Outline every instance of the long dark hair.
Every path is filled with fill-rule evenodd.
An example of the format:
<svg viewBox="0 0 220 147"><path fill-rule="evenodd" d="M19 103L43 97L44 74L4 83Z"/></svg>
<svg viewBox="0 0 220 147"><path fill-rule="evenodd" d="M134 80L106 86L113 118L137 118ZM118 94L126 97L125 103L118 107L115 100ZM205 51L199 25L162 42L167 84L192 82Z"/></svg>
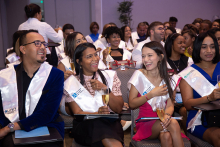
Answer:
<svg viewBox="0 0 220 147"><path fill-rule="evenodd" d="M24 9L26 14L27 18L33 18L34 17L36 13L40 13L41 11L40 5L39 7L37 4L32 4L34 3L27 5L26 5Z"/></svg>
<svg viewBox="0 0 220 147"><path fill-rule="evenodd" d="M76 41L75 40L77 35L80 34L83 36L85 36L81 33L79 32L75 32L73 33L68 35L65 41L66 45L66 47L64 49L65 55L71 58L73 57L76 46Z"/></svg>
<svg viewBox="0 0 220 147"><path fill-rule="evenodd" d="M131 31L131 28L130 27L126 25L126 26L121 27L122 35L122 36L121 40L125 41L124 36L125 38L125 28L128 27L129 27ZM130 38L132 46L134 46L132 38L132 36L130 36Z"/></svg>
<svg viewBox="0 0 220 147"><path fill-rule="evenodd" d="M167 70L168 72L167 65L167 60L164 48L163 47L161 44L161 43L154 41L147 43L142 47L142 51L144 47L150 48L151 49L155 51L156 53L162 60L158 62L158 66L159 72L161 79L163 79L164 80L167 87L169 96L172 99L170 100L174 100L173 97L173 91L171 87L171 81L173 81L171 77L168 73ZM143 63L143 69L146 69L145 65ZM163 57L162 58L162 53L165 56Z"/></svg>
<svg viewBox="0 0 220 147"><path fill-rule="evenodd" d="M172 51L172 47L175 40L178 36L182 36L180 34L176 33L172 34L170 34L167 39L165 43L165 49L167 57L167 58L171 57Z"/></svg>
<svg viewBox="0 0 220 147"><path fill-rule="evenodd" d="M95 46L91 43L83 43L79 45L78 45L75 50L74 54L73 59L74 62L76 75L79 75L80 77L80 82L83 86L85 82L83 74L83 70L80 66L80 62L82 62L82 60L83 52L88 48L94 48L94 50L96 50ZM108 85L108 83L106 79L100 70L98 69L97 71L101 78L104 85L105 84L107 87ZM79 61L79 63L76 62L77 58ZM95 74L95 72L93 76L94 78Z"/></svg>

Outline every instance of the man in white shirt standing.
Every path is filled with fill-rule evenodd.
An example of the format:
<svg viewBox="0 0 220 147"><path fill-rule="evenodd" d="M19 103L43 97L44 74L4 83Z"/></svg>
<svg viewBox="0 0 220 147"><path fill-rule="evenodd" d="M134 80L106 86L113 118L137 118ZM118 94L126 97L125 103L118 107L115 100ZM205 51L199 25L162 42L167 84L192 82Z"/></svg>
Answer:
<svg viewBox="0 0 220 147"><path fill-rule="evenodd" d="M131 37L132 35L132 39L136 39L138 41L140 39L144 40L146 37L146 24L142 22L140 23L139 23L137 27L137 31L136 32L132 32Z"/></svg>
<svg viewBox="0 0 220 147"><path fill-rule="evenodd" d="M169 19L170 27L171 27L175 28L177 33L181 34L181 29L177 28L176 29L176 25L178 21L179 20L175 17L170 17Z"/></svg>
<svg viewBox="0 0 220 147"><path fill-rule="evenodd" d="M141 51L144 44L152 41L155 41L160 42L164 47L164 42L162 41L164 38L165 30L164 32L164 27L162 22L154 21L156 22L152 22L148 28L147 35L148 35L147 39L139 43L135 46L133 51L132 54L132 58L134 61L138 61L136 63L136 68L141 68L142 62L142 53Z"/></svg>
<svg viewBox="0 0 220 147"><path fill-rule="evenodd" d="M18 30L31 30L29 29L37 30L43 37L46 42L48 42L48 39L52 40L53 42L58 43L62 41L63 37L62 29L61 28L57 28L54 30L50 25L45 22L41 22L40 20L42 19L41 9L38 5L34 4L28 4L30 5L26 5L24 9L27 17L28 19L27 21L23 23L19 26ZM47 61L50 61L50 56L51 52L50 52L49 48L46 48L47 52Z"/></svg>

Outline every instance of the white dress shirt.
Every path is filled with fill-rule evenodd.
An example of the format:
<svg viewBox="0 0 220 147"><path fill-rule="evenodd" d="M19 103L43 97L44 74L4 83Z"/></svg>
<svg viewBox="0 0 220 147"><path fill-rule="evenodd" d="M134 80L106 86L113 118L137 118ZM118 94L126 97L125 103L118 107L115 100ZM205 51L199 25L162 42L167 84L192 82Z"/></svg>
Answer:
<svg viewBox="0 0 220 147"><path fill-rule="evenodd" d="M131 35L133 40L135 40L140 39L137 32L135 31L136 32L132 32Z"/></svg>
<svg viewBox="0 0 220 147"><path fill-rule="evenodd" d="M142 62L142 48L145 43L151 42L150 37L149 37L145 40L140 42L135 46L133 51L132 54L132 59L133 61L137 61L136 64L136 68L141 68ZM161 44L164 46L165 43L162 41L161 40Z"/></svg>
<svg viewBox="0 0 220 147"><path fill-rule="evenodd" d="M63 34L62 30L59 30L58 33L48 24L46 22L42 22L37 19L38 18L29 18L26 22L22 23L19 27L18 30L31 30L29 29L37 30L43 37L46 42L48 42L48 38L54 42L57 43L61 42L63 38ZM47 47L47 54L50 54L50 51Z"/></svg>

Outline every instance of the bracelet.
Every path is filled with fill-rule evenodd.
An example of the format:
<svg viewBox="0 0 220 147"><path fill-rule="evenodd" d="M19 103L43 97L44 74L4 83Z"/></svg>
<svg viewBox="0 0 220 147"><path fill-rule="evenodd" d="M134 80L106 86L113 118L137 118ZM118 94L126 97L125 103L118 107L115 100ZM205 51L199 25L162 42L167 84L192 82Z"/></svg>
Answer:
<svg viewBox="0 0 220 147"><path fill-rule="evenodd" d="M172 116L168 113L165 113L165 115L167 115L171 117Z"/></svg>
<svg viewBox="0 0 220 147"><path fill-rule="evenodd" d="M149 100L147 96L147 93L145 96L148 102L148 100Z"/></svg>
<svg viewBox="0 0 220 147"><path fill-rule="evenodd" d="M207 97L208 102L211 102L208 96Z"/></svg>

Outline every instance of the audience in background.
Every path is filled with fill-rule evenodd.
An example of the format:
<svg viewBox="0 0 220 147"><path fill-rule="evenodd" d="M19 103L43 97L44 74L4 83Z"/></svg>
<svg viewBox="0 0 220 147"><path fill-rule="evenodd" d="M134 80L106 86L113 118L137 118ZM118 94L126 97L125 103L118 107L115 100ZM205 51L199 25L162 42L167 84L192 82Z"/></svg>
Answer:
<svg viewBox="0 0 220 147"><path fill-rule="evenodd" d="M93 43L101 37L101 34L98 33L99 30L99 26L97 22L92 22L90 25L90 30L91 34L86 36L87 37L85 37L88 42Z"/></svg>
<svg viewBox="0 0 220 147"><path fill-rule="evenodd" d="M121 41L122 39L125 43L125 47L127 50L132 52L132 51L134 47L137 43L137 40L132 38L131 33L131 28L128 26L124 26L121 28L122 34L122 36Z"/></svg>
<svg viewBox="0 0 220 147"><path fill-rule="evenodd" d="M108 43L110 43L110 51L109 48L106 49L102 52L100 57L103 59L103 63L108 63L105 61L111 62L115 60L119 61L126 60L131 60L131 53L127 50L119 47L120 42L122 37L122 33L120 29L116 27L108 27L105 31L105 37Z"/></svg>
<svg viewBox="0 0 220 147"><path fill-rule="evenodd" d="M177 28L176 29L176 25L178 21L179 20L175 17L170 17L169 19L170 27L171 27L175 28L177 33L181 34L181 29Z"/></svg>
<svg viewBox="0 0 220 147"><path fill-rule="evenodd" d="M184 55L188 57L191 57L192 59L193 44L195 40L196 36L196 34L193 30L189 29L189 30L182 31L182 35L185 39L186 48L185 49Z"/></svg>
<svg viewBox="0 0 220 147"><path fill-rule="evenodd" d="M209 20L203 20L200 25L199 34L206 32L210 29L212 28L212 22Z"/></svg>
<svg viewBox="0 0 220 147"><path fill-rule="evenodd" d="M18 47L19 47L19 40L18 40L21 35L25 32L27 31L25 30L19 30L21 31L16 31L13 35L13 43L11 48L7 49L7 55L5 61L6 65L9 66L6 64L17 65L15 64L20 64L21 60L21 59L16 53L16 52L15 48Z"/></svg>
<svg viewBox="0 0 220 147"><path fill-rule="evenodd" d="M142 23L145 23L146 27L145 30L145 34L147 34L148 26L149 28L149 23L145 21Z"/></svg>
<svg viewBox="0 0 220 147"><path fill-rule="evenodd" d="M109 42L107 41L105 37L106 35L106 29L111 26L113 27L117 27L114 23L111 23L104 25L102 35L102 37L97 40L94 44L97 50L97 51L101 51L101 52L109 46ZM119 44L119 48L125 49L125 42L121 40ZM101 55L100 56L102 59Z"/></svg>
<svg viewBox="0 0 220 147"><path fill-rule="evenodd" d="M217 77L220 73L219 53L219 49L217 40L215 36L209 32L206 32L199 35L195 40L193 52L192 56L194 63L191 67L184 70L179 74L182 78L180 84L181 94L183 99L183 103L188 111L187 125L189 129L187 130L195 136L201 139L206 141L216 147L220 145L219 139L220 133L220 127L207 127L207 122L208 120L206 116L204 116L204 119L199 119L196 117L202 114L192 107L197 105L211 102L219 99L219 94L220 88L216 88L215 86L218 82ZM194 74L188 74L192 72ZM197 119L199 121L193 121ZM207 86L200 86L205 85Z"/></svg>
<svg viewBox="0 0 220 147"><path fill-rule="evenodd" d="M199 31L200 28L200 24L202 23L203 19L199 18L197 18L193 21L192 25L193 24L196 26Z"/></svg>
<svg viewBox="0 0 220 147"><path fill-rule="evenodd" d="M213 36L214 34L218 42L219 48L220 50L220 28L213 28L215 29L211 29L210 32L211 34L212 32ZM219 52L220 54L220 51Z"/></svg>
<svg viewBox="0 0 220 147"><path fill-rule="evenodd" d="M212 28L219 28L220 25L218 21L216 20L215 19L212 23Z"/></svg>
<svg viewBox="0 0 220 147"><path fill-rule="evenodd" d="M169 27L170 27L170 23L169 22L165 22L163 23L165 30Z"/></svg>
<svg viewBox="0 0 220 147"><path fill-rule="evenodd" d="M165 33L163 23L156 21L151 23L148 29L148 34L147 32L148 37L143 41L137 44L137 45L134 49L132 53L132 58L134 61L138 61L136 63L136 68L141 68L142 64L141 54L141 50L144 44L152 41L155 41L160 42L164 47L164 42L162 40L164 39L164 35Z"/></svg>
<svg viewBox="0 0 220 147"><path fill-rule="evenodd" d="M146 37L146 24L144 22L140 22L142 23L139 23L137 27L137 31L136 32L132 32L132 34L131 34L133 39L136 39L137 41L138 42L143 41Z"/></svg>
<svg viewBox="0 0 220 147"><path fill-rule="evenodd" d="M65 24L62 29L63 33L63 37L64 37L62 41L60 42L60 46L55 47L56 52L59 59L58 61L59 61L64 58L65 58L65 54L64 49L66 46L65 41L68 35L72 34L72 32L73 34L75 30L73 25L69 24Z"/></svg>
<svg viewBox="0 0 220 147"><path fill-rule="evenodd" d="M165 31L164 42L165 42L168 36L174 33L176 33L176 29L175 29L172 27L167 27L167 29L165 29Z"/></svg>
<svg viewBox="0 0 220 147"><path fill-rule="evenodd" d="M18 28L18 30L28 30L32 29L36 30L43 36L45 41L48 42L48 39L52 40L54 42L58 43L62 41L63 37L62 29L61 28L57 28L54 30L50 25L45 22L41 22L42 16L41 10L40 6L37 5L32 3L33 4L26 5L24 9L27 17L28 19L27 21L21 24ZM47 52L47 57L46 57L48 62L52 64L50 53L51 55L51 53L49 49L50 48L46 48Z"/></svg>

